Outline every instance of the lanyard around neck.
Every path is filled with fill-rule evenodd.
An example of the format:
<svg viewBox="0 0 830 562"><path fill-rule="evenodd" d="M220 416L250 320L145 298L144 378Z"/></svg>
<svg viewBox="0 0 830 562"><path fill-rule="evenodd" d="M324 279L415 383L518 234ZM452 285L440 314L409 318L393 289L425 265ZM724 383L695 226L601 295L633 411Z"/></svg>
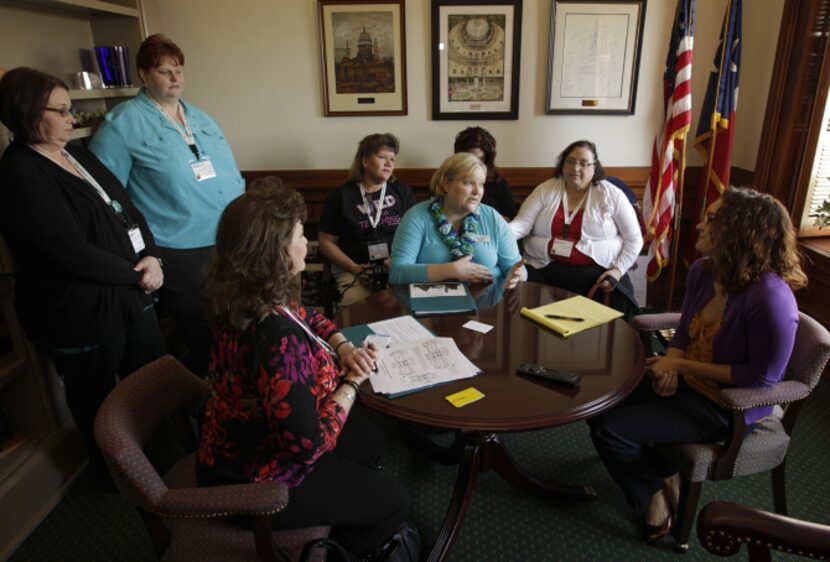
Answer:
<svg viewBox="0 0 830 562"><path fill-rule="evenodd" d="M278 308L284 312L286 316L292 319L296 323L315 341L336 361L337 356L333 348L324 340L319 336L313 332L311 330L305 322L300 319L287 307L283 305L279 305Z"/></svg>
<svg viewBox="0 0 830 562"><path fill-rule="evenodd" d="M120 203L112 199L92 175L66 150L62 148L61 153L66 159L81 176L86 183L92 187L106 204L114 210L120 216L123 210ZM30 145L32 149L36 151L56 164L63 168L61 164L45 152L34 146Z"/></svg>
<svg viewBox="0 0 830 562"><path fill-rule="evenodd" d="M372 201L370 197L369 198L361 181L359 187L363 202L365 206L367 217L372 228L376 229L380 221L383 209L387 184L385 181L382 187L379 202L373 218L371 206Z"/></svg>
<svg viewBox="0 0 830 562"><path fill-rule="evenodd" d="M148 93L147 97L174 128L191 149L197 159L200 157L193 132L182 106L181 102L177 102L177 114L184 125L184 128Z"/></svg>

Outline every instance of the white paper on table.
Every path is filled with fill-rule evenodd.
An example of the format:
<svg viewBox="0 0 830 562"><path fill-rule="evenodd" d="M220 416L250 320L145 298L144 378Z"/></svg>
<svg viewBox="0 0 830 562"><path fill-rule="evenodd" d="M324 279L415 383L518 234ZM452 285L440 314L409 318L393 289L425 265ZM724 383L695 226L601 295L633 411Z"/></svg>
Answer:
<svg viewBox="0 0 830 562"><path fill-rule="evenodd" d="M487 324L472 320L470 320L462 326L462 327L484 334L488 333L489 331L493 329L493 326Z"/></svg>
<svg viewBox="0 0 830 562"><path fill-rule="evenodd" d="M412 316L402 316L368 324L368 326L374 333L388 335L393 337L389 345L391 347L416 341L427 338L434 338L433 334L431 333Z"/></svg>
<svg viewBox="0 0 830 562"><path fill-rule="evenodd" d="M377 361L378 373L373 375L370 379L373 388L377 393L392 394L409 391L445 382L473 377L481 371L460 352L452 338L432 338L402 344L386 350Z"/></svg>

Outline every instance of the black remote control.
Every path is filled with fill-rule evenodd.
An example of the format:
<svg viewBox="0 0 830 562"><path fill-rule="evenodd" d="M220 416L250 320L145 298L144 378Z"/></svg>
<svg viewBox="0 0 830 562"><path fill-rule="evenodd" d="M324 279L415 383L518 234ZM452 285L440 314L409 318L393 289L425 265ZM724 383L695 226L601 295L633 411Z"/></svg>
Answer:
<svg viewBox="0 0 830 562"><path fill-rule="evenodd" d="M517 371L522 374L540 377L550 381L570 388L579 389L581 382L581 375L572 372L547 368L537 364L527 363L518 366Z"/></svg>

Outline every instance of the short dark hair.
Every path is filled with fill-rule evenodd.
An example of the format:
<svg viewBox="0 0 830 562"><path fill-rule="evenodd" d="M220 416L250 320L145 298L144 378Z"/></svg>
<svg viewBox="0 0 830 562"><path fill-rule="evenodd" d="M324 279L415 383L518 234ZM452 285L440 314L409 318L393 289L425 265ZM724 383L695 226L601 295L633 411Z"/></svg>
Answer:
<svg viewBox="0 0 830 562"><path fill-rule="evenodd" d="M586 148L591 151L595 162L594 170L594 174L591 181L592 185L596 185L605 178L605 171L598 157L596 146L593 142L586 140L579 140L571 143L560 153L557 159L554 177L562 177L563 173L563 168L564 162L568 155L576 148L581 147Z"/></svg>
<svg viewBox="0 0 830 562"><path fill-rule="evenodd" d="M397 155L399 151L399 142L396 136L390 133L385 133L381 134L374 134L364 137L360 142L350 170L350 179L357 183L364 181L365 168L363 165L363 159L368 158L387 148ZM393 175L390 179L395 179Z"/></svg>
<svg viewBox="0 0 830 562"><path fill-rule="evenodd" d="M274 304L290 304L299 300L300 276L293 273L294 265L288 252L288 247L296 224L306 222L307 210L302 196L274 175L252 181L244 194L238 197L227 206L220 219L216 238L215 255L205 279L203 291L203 302L207 316L217 326L241 331L268 311Z"/></svg>
<svg viewBox="0 0 830 562"><path fill-rule="evenodd" d="M136 57L136 65L137 69L146 71L157 67L165 56L172 58L182 67L185 63L185 56L181 49L171 40L162 34L154 34L149 36L143 41L138 50Z"/></svg>
<svg viewBox="0 0 830 562"><path fill-rule="evenodd" d="M484 155L482 159L487 168L487 180L489 181L501 179L501 175L498 169L495 165L495 160L497 153L496 149L497 145L496 141L492 134L484 128L475 126L467 128L457 134L454 144L454 153L468 152L476 148L481 149Z"/></svg>
<svg viewBox="0 0 830 562"><path fill-rule="evenodd" d="M42 141L39 128L43 117L45 107L52 92L56 88L61 88L68 91L68 87L63 81L51 75L29 67L19 67L6 72L0 79L0 120L11 132L16 140L26 144L34 144Z"/></svg>

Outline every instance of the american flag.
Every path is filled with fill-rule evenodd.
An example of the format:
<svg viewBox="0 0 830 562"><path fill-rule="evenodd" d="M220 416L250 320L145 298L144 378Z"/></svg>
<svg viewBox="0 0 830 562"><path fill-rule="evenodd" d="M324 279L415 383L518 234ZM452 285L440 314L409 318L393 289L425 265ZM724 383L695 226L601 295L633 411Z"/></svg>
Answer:
<svg viewBox="0 0 830 562"><path fill-rule="evenodd" d="M741 27L742 0L731 0L724 17L720 41L715 55L714 66L710 76L694 143L695 147L705 160L695 203L695 222L699 222L729 184L731 155L738 95L739 72L741 49ZM693 261L697 255L695 248L697 240L697 232L693 223L686 248L685 257L687 262Z"/></svg>
<svg viewBox="0 0 830 562"><path fill-rule="evenodd" d="M669 261L671 240L672 222L675 211L675 198L678 182L682 180L685 163L685 149L686 137L691 124L691 80L694 26L694 0L678 0L663 80L664 92L665 117L654 143L652 158L652 165L643 200L643 219L648 233L653 236L648 252L649 258L647 274L649 280L655 280Z"/></svg>

